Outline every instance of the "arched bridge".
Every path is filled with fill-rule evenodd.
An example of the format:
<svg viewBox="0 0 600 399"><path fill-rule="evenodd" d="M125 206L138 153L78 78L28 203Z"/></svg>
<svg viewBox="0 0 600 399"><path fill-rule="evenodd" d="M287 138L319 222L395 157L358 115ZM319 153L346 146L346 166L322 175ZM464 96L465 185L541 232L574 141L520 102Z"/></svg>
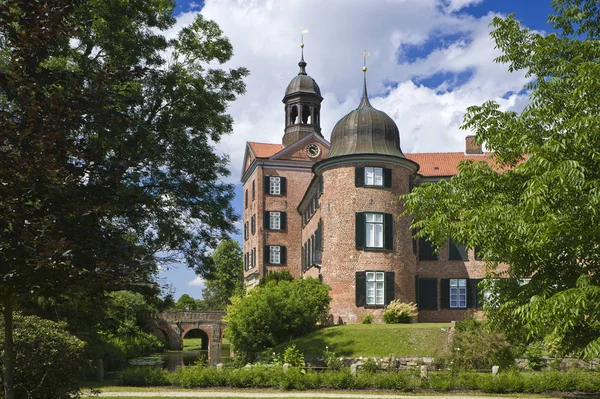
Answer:
<svg viewBox="0 0 600 399"><path fill-rule="evenodd" d="M183 339L187 333L193 330L200 330L203 336L202 343L202 350L207 350L210 362L215 364L220 362L223 333L226 323L222 321L226 313L219 311L167 311L163 312L153 312L146 317L146 328L153 332L157 336L164 338L171 350L183 350Z"/></svg>

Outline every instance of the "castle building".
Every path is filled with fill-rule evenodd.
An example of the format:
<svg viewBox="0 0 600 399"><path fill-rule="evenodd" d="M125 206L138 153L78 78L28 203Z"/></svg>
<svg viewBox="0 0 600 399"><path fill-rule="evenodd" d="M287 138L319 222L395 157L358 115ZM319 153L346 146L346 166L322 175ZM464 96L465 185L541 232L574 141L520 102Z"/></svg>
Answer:
<svg viewBox="0 0 600 399"><path fill-rule="evenodd" d="M311 276L320 279L331 287L331 322L357 323L367 313L379 320L385 306L395 299L419 304L419 321L447 321L461 319L471 309L479 309L483 298L476 285L485 275L485 267L473 251L450 241L436 253L426 240L413 240L409 217L398 217L401 211L400 195L410 192L415 184L448 178L457 173L457 164L464 159L487 160L480 146L473 145L472 136L466 138L466 152L404 154L401 149L399 131L396 124L387 114L372 107L367 96L366 67L362 98L357 108L342 118L334 127L329 142L321 135L320 112L322 98L319 86L306 72L307 65L302 55L299 74L288 84L284 97L285 126L282 144L247 142L242 173L244 210L244 273L246 285L253 288L268 271L288 270L295 278Z"/></svg>

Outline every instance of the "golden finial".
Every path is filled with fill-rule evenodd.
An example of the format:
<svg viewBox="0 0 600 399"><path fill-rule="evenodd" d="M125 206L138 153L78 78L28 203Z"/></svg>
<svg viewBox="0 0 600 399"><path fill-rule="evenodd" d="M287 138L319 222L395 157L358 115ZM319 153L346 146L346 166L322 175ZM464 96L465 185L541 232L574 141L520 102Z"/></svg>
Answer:
<svg viewBox="0 0 600 399"><path fill-rule="evenodd" d="M308 33L308 29L304 28L301 31L301 48L304 48L303 38L304 34Z"/></svg>
<svg viewBox="0 0 600 399"><path fill-rule="evenodd" d="M365 50L364 50L363 54L364 60L364 64L362 69L364 73L365 72L367 71L366 61L366 57L370 56L370 52L368 52Z"/></svg>

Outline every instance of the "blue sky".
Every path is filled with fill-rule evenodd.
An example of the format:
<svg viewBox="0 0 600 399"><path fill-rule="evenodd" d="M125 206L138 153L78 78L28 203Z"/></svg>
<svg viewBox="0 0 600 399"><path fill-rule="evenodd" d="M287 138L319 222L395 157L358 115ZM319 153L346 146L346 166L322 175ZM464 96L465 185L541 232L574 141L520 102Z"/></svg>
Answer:
<svg viewBox="0 0 600 399"><path fill-rule="evenodd" d="M459 129L465 108L494 98L505 109L520 111L527 103L527 94L522 89L527 80L522 72L508 73L505 66L492 62L499 54L489 38L489 23L495 15L505 16L512 12L528 28L542 32L551 32L546 18L552 11L549 0L217 0L176 0L177 27L166 34L173 35L180 28L190 24L199 11L206 18L216 21L232 43L235 57L223 68L245 66L250 70L246 94L230 106L229 111L235 121L234 132L215 145L216 151L230 155L231 175L223 180L237 185L235 208L241 215L242 201L240 180L241 164L246 141L279 143L283 134L283 94L288 83L298 72L300 32L304 27L310 31L305 36L305 58L308 64L307 71L319 84L324 98L321 114L323 134L328 140L333 124L358 105L362 83L362 51L370 50L368 80L371 103L391 116L399 126L402 148L405 153L422 152L463 151L465 132ZM185 293L199 299L204 282L184 265L174 265L160 273L161 282L171 284L177 297Z"/></svg>

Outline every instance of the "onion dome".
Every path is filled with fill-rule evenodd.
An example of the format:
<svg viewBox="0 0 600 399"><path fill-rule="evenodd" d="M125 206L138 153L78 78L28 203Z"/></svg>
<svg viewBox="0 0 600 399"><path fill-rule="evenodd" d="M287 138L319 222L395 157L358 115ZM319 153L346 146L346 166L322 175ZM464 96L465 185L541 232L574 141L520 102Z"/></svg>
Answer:
<svg viewBox="0 0 600 399"><path fill-rule="evenodd" d="M300 93L307 94L313 94L317 96L322 100L321 92L319 87L314 79L307 74L305 69L307 64L304 60L302 52L302 57L300 62L298 64L300 68L298 75L291 80L286 89L284 99L284 103L288 96L293 95Z"/></svg>
<svg viewBox="0 0 600 399"><path fill-rule="evenodd" d="M396 156L404 158L400 145L399 131L397 125L387 114L372 107L368 99L365 72L362 99L357 109L352 111L337 122L331 134L331 147L327 158L357 154L376 154ZM362 70L366 72L366 67Z"/></svg>

